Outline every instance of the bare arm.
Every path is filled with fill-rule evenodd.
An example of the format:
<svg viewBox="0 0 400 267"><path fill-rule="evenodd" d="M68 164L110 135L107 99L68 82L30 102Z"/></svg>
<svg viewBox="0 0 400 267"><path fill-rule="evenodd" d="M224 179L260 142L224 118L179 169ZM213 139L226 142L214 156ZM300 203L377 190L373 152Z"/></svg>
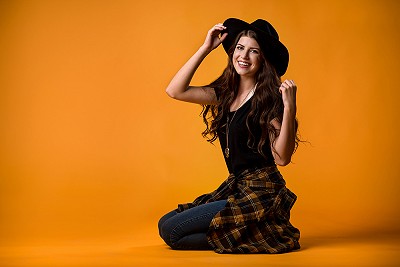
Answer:
<svg viewBox="0 0 400 267"><path fill-rule="evenodd" d="M225 38L227 34L225 33L219 38L220 32L226 28L222 24L218 24L211 28L208 32L205 42L199 49L184 65L173 78L167 87L166 91L169 96L175 99L188 102L202 104L215 104L217 100L214 89L209 87L197 87L189 86L194 74L201 63L204 59L211 51L219 46Z"/></svg>
<svg viewBox="0 0 400 267"><path fill-rule="evenodd" d="M282 84L280 88L284 105L284 110L282 122L280 124L277 120L273 120L272 123L279 135L276 137L275 141L271 144L273 156L275 160L276 164L283 166L287 165L291 162L291 158L295 148L296 128L295 129L296 107L296 94L297 88L295 84L292 80L285 80Z"/></svg>

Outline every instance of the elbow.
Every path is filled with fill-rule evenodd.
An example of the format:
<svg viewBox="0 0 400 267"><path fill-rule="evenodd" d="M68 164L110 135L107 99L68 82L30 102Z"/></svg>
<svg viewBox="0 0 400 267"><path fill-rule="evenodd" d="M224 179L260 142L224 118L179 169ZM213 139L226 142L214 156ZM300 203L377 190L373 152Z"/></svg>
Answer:
<svg viewBox="0 0 400 267"><path fill-rule="evenodd" d="M170 97L174 99L176 99L176 96L173 92L169 87L167 87L166 92L166 94Z"/></svg>
<svg viewBox="0 0 400 267"><path fill-rule="evenodd" d="M178 100L182 100L185 92L185 90L178 87L169 85L166 89L166 92L168 96L174 99Z"/></svg>
<svg viewBox="0 0 400 267"><path fill-rule="evenodd" d="M289 161L275 161L276 164L280 166L286 166L291 162Z"/></svg>
<svg viewBox="0 0 400 267"><path fill-rule="evenodd" d="M278 155L278 158L275 158L275 163L280 166L286 166L291 163L291 157L285 157L287 158L282 157L281 159Z"/></svg>

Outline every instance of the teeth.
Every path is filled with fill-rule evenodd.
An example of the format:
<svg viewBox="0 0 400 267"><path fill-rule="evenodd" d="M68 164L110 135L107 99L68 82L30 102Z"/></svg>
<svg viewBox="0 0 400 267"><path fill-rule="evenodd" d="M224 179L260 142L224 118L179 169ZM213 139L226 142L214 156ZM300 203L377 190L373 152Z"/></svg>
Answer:
<svg viewBox="0 0 400 267"><path fill-rule="evenodd" d="M238 64L242 66L249 66L249 64L244 62L238 61Z"/></svg>

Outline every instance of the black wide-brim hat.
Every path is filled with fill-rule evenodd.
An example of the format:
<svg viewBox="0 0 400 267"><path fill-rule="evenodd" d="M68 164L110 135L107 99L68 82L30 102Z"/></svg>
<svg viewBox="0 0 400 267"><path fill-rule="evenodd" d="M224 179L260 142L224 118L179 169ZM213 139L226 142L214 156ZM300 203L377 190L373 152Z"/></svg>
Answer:
<svg viewBox="0 0 400 267"><path fill-rule="evenodd" d="M229 33L222 43L224 48L227 53L232 46L237 44L234 43L239 33L245 30L251 30L255 32L257 36L258 40L257 40L264 55L269 62L275 67L276 71L279 76L283 76L287 70L289 59L289 54L287 49L279 40L279 36L273 26L268 22L262 19L258 19L252 23L248 23L239 19L233 18L228 18L223 24L227 28L220 33L222 34L226 32Z"/></svg>

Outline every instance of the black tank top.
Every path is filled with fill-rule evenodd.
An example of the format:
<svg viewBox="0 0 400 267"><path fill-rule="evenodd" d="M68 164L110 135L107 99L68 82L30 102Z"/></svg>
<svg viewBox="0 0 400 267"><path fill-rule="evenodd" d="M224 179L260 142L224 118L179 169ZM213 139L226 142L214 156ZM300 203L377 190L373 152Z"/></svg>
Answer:
<svg viewBox="0 0 400 267"><path fill-rule="evenodd" d="M249 121L249 125L255 138L255 144L253 149L248 146L249 132L246 123L247 117L251 109L252 97L239 108L231 121L231 119L235 112L229 112L230 123L229 132L229 144L230 154L228 158L224 157L229 172L237 175L248 169L260 168L268 166L275 165L270 146L269 138L267 139L263 148L263 152L266 156L266 158L261 155L257 150L257 146L261 136L261 127ZM224 127L217 132L222 151L224 152L226 146L226 128ZM226 114L222 120L226 122L227 118Z"/></svg>

